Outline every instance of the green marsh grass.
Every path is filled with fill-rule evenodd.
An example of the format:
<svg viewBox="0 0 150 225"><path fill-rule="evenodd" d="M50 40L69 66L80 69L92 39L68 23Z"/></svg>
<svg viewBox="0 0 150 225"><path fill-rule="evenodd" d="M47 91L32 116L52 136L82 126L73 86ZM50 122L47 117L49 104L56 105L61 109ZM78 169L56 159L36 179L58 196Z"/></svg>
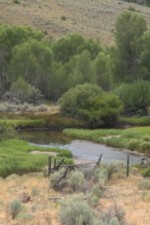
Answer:
<svg viewBox="0 0 150 225"><path fill-rule="evenodd" d="M6 177L11 174L16 173L21 175L22 174L32 172L37 172L42 171L42 170L46 165L47 167L48 159L48 155L44 154L30 154L31 151L38 151L42 152L42 151L46 152L46 151L50 152L54 152L58 153L57 157L59 161L59 159L64 158L67 163L72 163L72 155L68 150L64 150L56 148L43 148L35 146L30 145L25 141L14 139L8 139L10 140L6 140L0 141L0 176L5 178Z"/></svg>
<svg viewBox="0 0 150 225"><path fill-rule="evenodd" d="M149 126L150 124L150 116L140 117L135 116L133 117L121 117L120 119L120 123L131 124L129 125L138 126Z"/></svg>
<svg viewBox="0 0 150 225"><path fill-rule="evenodd" d="M48 114L44 113L40 114L24 113L16 115L17 114L7 113L0 115L0 126L3 126L8 128L12 127L15 129L35 128L46 128L57 129L71 127L81 127L83 124L79 121L71 118L65 117L59 114L60 113L54 114Z"/></svg>
<svg viewBox="0 0 150 225"><path fill-rule="evenodd" d="M75 129L66 129L64 130L64 134L71 137L81 139L93 141L99 143L105 144L108 146L124 149L128 149L131 150L145 153L150 155L150 127L146 126L148 127L136 127L124 129L99 129L95 130Z"/></svg>

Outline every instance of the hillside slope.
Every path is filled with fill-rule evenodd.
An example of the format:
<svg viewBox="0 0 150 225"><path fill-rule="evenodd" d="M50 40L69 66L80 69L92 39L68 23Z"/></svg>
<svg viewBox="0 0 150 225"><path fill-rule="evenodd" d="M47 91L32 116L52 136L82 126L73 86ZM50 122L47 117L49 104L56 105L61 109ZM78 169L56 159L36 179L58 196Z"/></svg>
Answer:
<svg viewBox="0 0 150 225"><path fill-rule="evenodd" d="M42 29L48 36L56 38L71 32L78 32L86 36L95 38L100 39L103 44L107 44L113 42L113 34L114 26L117 16L122 12L126 10L133 10L144 16L148 23L150 28L150 8L142 6L115 0L60 0L18 0L21 2L18 4L13 3L13 0L0 0L0 23L12 24L19 25L30 25Z"/></svg>

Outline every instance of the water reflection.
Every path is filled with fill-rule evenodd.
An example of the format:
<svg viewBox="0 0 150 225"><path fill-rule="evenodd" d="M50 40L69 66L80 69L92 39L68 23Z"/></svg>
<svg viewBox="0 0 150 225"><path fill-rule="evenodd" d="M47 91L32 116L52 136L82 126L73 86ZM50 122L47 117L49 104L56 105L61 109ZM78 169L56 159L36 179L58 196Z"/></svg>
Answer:
<svg viewBox="0 0 150 225"><path fill-rule="evenodd" d="M50 143L57 144L64 144L62 145L69 143L70 139L65 136L64 136L62 131L58 131L40 130L25 130L23 131L19 131L17 136L21 139L25 140L32 143L41 144L52 144Z"/></svg>
<svg viewBox="0 0 150 225"><path fill-rule="evenodd" d="M129 152L120 151L116 149L99 144L88 141L76 140L72 140L68 138L63 135L62 131L43 131L39 130L37 131L21 131L18 133L18 137L27 141L35 145L41 145L46 148L47 147L54 147L64 148L69 150L73 153L74 157L75 157L88 160L92 160L94 161L98 159L101 153L103 155L102 157L102 161L104 162L108 162L116 160L121 160L126 161L128 153ZM141 157L136 155L130 154L130 162L133 163L138 162L138 161Z"/></svg>

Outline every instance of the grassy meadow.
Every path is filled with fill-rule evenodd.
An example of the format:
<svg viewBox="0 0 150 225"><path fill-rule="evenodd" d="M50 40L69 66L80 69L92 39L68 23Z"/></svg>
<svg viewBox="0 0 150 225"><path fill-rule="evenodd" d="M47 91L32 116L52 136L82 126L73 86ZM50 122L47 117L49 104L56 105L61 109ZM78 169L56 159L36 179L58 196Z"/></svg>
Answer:
<svg viewBox="0 0 150 225"><path fill-rule="evenodd" d="M124 149L127 149L150 155L150 127L146 126L148 127L135 127L123 129L99 129L95 130L75 129L66 129L64 130L64 134L71 137L81 139L93 141L99 143L105 144L108 146Z"/></svg>
<svg viewBox="0 0 150 225"><path fill-rule="evenodd" d="M58 159L65 158L66 162L71 163L72 163L72 155L69 151L56 148L44 148L30 145L25 141L14 139L10 139L8 140L4 140L0 141L0 176L2 177L6 177L11 174L15 173L18 174L22 174L31 172L35 172L42 171L44 167L48 166L48 155L46 154L42 154L42 153L42 151L51 153L53 158L57 156ZM41 153L41 154L31 154L32 151L40 151Z"/></svg>

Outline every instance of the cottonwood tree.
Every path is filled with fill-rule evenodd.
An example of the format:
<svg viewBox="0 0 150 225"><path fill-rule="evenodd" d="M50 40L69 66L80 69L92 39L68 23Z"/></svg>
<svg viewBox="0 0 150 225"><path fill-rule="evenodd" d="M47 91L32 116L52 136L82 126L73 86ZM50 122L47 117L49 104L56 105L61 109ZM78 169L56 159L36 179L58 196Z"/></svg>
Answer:
<svg viewBox="0 0 150 225"><path fill-rule="evenodd" d="M138 73L140 57L141 52L142 48L141 43L141 39L144 33L147 29L147 27L145 19L141 16L135 13L126 12L122 14L121 14L118 19L116 23L115 29L115 33L116 47L112 48L111 67L112 69L114 82L119 83L123 81L126 82L131 82L138 79Z"/></svg>
<svg viewBox="0 0 150 225"><path fill-rule="evenodd" d="M27 26L14 26L4 25L0 25L0 86L1 94L8 88L8 84L6 74L7 76L7 69L11 59L12 53L13 48L18 45L32 38L38 40L42 40L43 36L43 33L32 28Z"/></svg>

